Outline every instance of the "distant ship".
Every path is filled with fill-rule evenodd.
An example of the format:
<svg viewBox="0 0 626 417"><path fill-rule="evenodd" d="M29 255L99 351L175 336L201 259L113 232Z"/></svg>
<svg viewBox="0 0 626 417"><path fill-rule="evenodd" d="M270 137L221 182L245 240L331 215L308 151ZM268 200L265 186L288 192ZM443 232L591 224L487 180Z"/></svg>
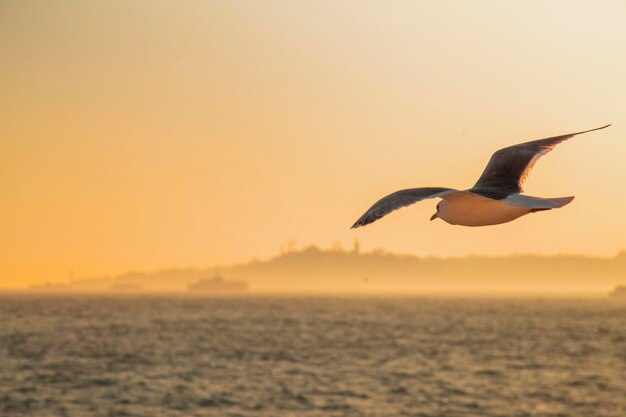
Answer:
<svg viewBox="0 0 626 417"><path fill-rule="evenodd" d="M611 297L621 298L625 298L626 300L626 286L617 286L610 294Z"/></svg>
<svg viewBox="0 0 626 417"><path fill-rule="evenodd" d="M244 281L225 281L218 273L211 278L207 279L202 279L188 286L188 290L192 292L205 294L218 295L234 295L244 293L248 290L248 283Z"/></svg>

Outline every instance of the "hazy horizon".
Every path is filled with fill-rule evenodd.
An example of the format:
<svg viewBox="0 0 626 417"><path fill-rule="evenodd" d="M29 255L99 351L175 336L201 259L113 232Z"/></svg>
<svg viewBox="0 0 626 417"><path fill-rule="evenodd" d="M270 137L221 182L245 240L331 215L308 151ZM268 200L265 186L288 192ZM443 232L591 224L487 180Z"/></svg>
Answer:
<svg viewBox="0 0 626 417"><path fill-rule="evenodd" d="M382 250L362 251L356 241L352 248L342 248L335 243L331 248L321 248L311 245L298 248L292 244L286 249L268 259L252 259L239 264L186 267L172 267L155 270L132 270L99 276L88 277L76 275L60 280L42 280L36 285L16 287L0 287L0 291L28 291L40 293L103 293L123 295L158 294L185 294L200 296L253 296L257 295L342 296L468 296L548 296L565 297L607 296L617 285L625 285L626 250L611 257L600 257L565 254L543 255L523 254L490 257L473 255L461 257L429 257L390 253ZM223 293L220 285L199 291L192 288L202 281L213 280L216 276L223 281L245 287Z"/></svg>

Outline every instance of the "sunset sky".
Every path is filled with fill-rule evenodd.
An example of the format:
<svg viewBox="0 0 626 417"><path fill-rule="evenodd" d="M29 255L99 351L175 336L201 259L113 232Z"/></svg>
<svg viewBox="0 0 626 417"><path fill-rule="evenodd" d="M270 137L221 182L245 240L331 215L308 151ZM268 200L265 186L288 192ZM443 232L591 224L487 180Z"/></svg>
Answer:
<svg viewBox="0 0 626 417"><path fill-rule="evenodd" d="M0 1L0 287L16 288L46 281L66 281L70 270L82 277L177 266L205 266L273 256L287 240L326 246L337 240L348 246L357 238L365 250L380 247L393 252L442 256L524 253L578 253L610 256L626 248L626 1L301 1L44 1ZM513 143L598 127L608 123L613 127L569 140L539 162L525 187L527 194L546 197L577 196L572 204L562 209L530 215L504 225L473 229L429 221L437 201L430 200L397 212L366 228L348 229L376 199L402 188L426 186L472 187L493 151Z"/></svg>

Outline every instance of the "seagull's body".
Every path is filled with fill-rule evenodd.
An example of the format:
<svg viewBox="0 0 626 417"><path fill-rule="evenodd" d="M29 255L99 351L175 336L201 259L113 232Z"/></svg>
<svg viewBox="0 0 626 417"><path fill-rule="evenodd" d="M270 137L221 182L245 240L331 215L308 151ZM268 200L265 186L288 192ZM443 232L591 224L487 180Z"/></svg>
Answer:
<svg viewBox="0 0 626 417"><path fill-rule="evenodd" d="M439 205L436 218L440 218L449 224L475 227L500 224L509 222L529 213L561 207L572 201L574 197L554 198L549 199L535 198L518 194L513 194L502 200L492 199L467 191L462 191L449 194L445 196Z"/></svg>
<svg viewBox="0 0 626 417"><path fill-rule="evenodd" d="M427 198L442 198L437 207L437 211L430 219L440 218L449 224L475 227L506 223L530 213L563 207L571 202L575 197L547 198L533 197L522 194L522 185L537 160L550 151L558 144L577 135L606 128L611 125L607 125L599 128L527 142L502 149L494 153L479 180L472 188L463 191L439 187L431 187L402 190L386 196L373 205L352 227L361 227L373 222L397 209Z"/></svg>

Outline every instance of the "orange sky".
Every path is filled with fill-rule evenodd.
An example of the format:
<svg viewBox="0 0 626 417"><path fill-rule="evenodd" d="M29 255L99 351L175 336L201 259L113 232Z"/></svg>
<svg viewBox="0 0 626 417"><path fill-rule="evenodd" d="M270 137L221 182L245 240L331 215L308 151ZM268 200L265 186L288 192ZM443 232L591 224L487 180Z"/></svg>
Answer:
<svg viewBox="0 0 626 417"><path fill-rule="evenodd" d="M569 252L609 255L626 248L625 140L626 76L626 3L622 1L581 2L563 1L488 1L299 2L273 1L1 2L0 8L0 287L22 287L35 282L66 280L70 268L82 277L140 269L236 262L275 254L287 240L325 245L336 239L348 245L357 237L364 247L424 255L447 255ZM561 210L531 215L505 225L475 229L428 221L436 203L432 200L398 212L366 228L349 231L349 227L375 200L397 189L422 186L469 187L475 182L492 152L512 143L601 126L613 122L610 129L575 138L541 160L526 185L528 194L549 197L576 195L574 203Z"/></svg>

